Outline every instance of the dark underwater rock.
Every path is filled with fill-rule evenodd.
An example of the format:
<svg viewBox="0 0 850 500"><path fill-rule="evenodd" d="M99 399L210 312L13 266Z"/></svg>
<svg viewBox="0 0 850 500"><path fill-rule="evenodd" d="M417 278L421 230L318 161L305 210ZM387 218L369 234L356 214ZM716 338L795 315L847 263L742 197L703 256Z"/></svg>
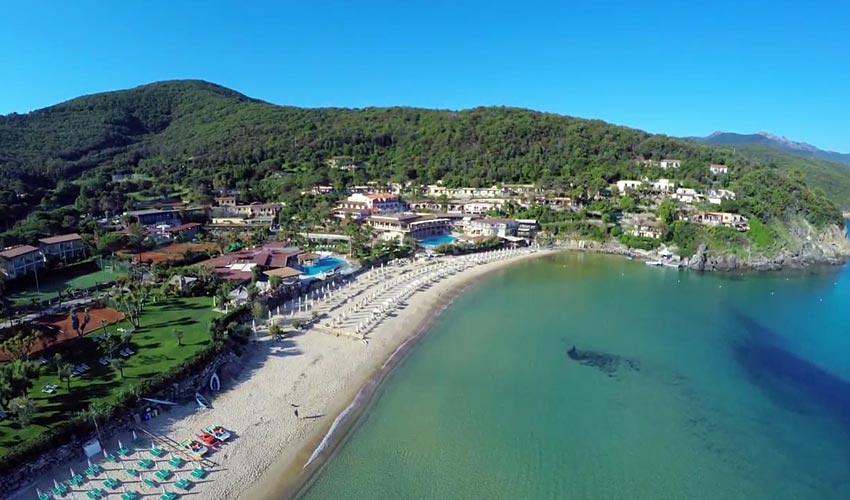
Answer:
<svg viewBox="0 0 850 500"><path fill-rule="evenodd" d="M615 377L619 370L640 371L640 365L639 361L625 357L601 351L585 350L579 350L573 345L567 352L567 356L571 359L583 365L595 368L601 371L610 377Z"/></svg>

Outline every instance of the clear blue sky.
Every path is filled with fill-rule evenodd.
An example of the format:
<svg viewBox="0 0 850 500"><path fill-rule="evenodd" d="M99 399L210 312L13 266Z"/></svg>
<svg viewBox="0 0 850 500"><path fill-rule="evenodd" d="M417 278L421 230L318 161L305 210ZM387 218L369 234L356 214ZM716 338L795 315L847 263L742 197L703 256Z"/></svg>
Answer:
<svg viewBox="0 0 850 500"><path fill-rule="evenodd" d="M302 106L376 106L403 105L457 109L483 105L511 105L603 120L673 135L704 135L716 130L751 132L766 130L834 150L850 152L850 1L765 1L734 0L659 2L624 0L447 2L402 0L374 2L277 1L74 1L6 0L0 12L0 114L29 111L83 94L130 87L162 79L197 78L212 81L270 102Z"/></svg>

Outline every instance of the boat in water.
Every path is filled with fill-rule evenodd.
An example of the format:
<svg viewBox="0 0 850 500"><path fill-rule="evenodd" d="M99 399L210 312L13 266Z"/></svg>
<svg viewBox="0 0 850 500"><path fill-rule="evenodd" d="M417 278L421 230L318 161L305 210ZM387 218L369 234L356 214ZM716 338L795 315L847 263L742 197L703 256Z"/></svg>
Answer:
<svg viewBox="0 0 850 500"><path fill-rule="evenodd" d="M660 267L663 266L663 262L659 261L647 261L644 263L648 266L656 267Z"/></svg>

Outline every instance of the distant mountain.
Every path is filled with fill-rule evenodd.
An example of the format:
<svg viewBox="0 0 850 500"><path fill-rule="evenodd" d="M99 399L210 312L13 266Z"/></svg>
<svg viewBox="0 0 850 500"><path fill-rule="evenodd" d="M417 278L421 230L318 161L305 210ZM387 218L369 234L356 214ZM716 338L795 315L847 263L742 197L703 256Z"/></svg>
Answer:
<svg viewBox="0 0 850 500"><path fill-rule="evenodd" d="M797 156L844 164L850 166L850 154L823 150L807 143L794 141L785 137L765 132L760 132L753 134L741 134L719 131L703 138L696 137L691 139L707 144L714 145L743 146L764 146Z"/></svg>

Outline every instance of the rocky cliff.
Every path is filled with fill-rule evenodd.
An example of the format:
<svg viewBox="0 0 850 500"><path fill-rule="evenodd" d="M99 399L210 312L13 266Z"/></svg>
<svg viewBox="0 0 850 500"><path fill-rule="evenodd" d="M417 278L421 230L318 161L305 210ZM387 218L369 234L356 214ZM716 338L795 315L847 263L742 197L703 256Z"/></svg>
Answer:
<svg viewBox="0 0 850 500"><path fill-rule="evenodd" d="M743 268L766 271L790 268L799 268L814 265L835 265L845 263L850 257L850 242L843 227L831 226L823 228L816 228L805 222L798 222L789 226L789 241L776 255L766 256L753 256L746 259L714 252L705 245L700 245L697 251L687 262L687 268L699 271L725 271Z"/></svg>

